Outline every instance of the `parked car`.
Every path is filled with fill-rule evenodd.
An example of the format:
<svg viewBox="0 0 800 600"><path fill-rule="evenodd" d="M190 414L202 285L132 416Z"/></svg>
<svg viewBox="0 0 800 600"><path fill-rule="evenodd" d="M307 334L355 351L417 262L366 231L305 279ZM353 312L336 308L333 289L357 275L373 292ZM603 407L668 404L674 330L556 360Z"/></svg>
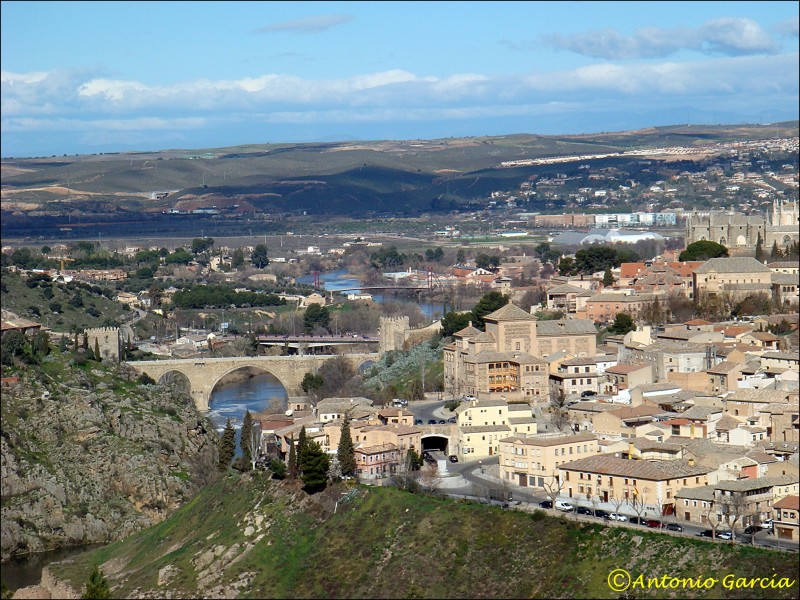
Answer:
<svg viewBox="0 0 800 600"><path fill-rule="evenodd" d="M446 424L446 421L444 420L439 420L437 424Z"/></svg>
<svg viewBox="0 0 800 600"><path fill-rule="evenodd" d="M725 531L726 532L721 532L716 535L717 539L724 540L731 540L732 536L731 532Z"/></svg>
<svg viewBox="0 0 800 600"><path fill-rule="evenodd" d="M423 420L421 419L415 419L414 424L417 425L423 425Z"/></svg>
<svg viewBox="0 0 800 600"><path fill-rule="evenodd" d="M772 529L773 525L773 519L769 519L764 521L761 523L761 528L764 529Z"/></svg>
<svg viewBox="0 0 800 600"><path fill-rule="evenodd" d="M437 422L436 419L429 419L428 422L429 425L433 425L438 423Z"/></svg>
<svg viewBox="0 0 800 600"><path fill-rule="evenodd" d="M449 423L453 424L457 423L457 421L456 417L450 417L447 421L447 423Z"/></svg>
<svg viewBox="0 0 800 600"><path fill-rule="evenodd" d="M573 505L567 502L559 500L557 500L555 504L555 508L562 511L567 512L573 511L574 509Z"/></svg>
<svg viewBox="0 0 800 600"><path fill-rule="evenodd" d="M589 515L589 516L593 515L593 511L591 509L584 507L580 506L576 508L575 512L578 514Z"/></svg>
<svg viewBox="0 0 800 600"><path fill-rule="evenodd" d="M713 532L711 529L707 529L697 534L698 536L712 538L713 536Z"/></svg>
<svg viewBox="0 0 800 600"><path fill-rule="evenodd" d="M639 518L640 517L630 517L629 520L630 523L635 524L644 524L644 520Z"/></svg>
<svg viewBox="0 0 800 600"><path fill-rule="evenodd" d="M661 528L662 524L659 520L649 519L644 522L644 525L651 528Z"/></svg>
<svg viewBox="0 0 800 600"><path fill-rule="evenodd" d="M668 530L680 532L683 532L684 530L683 526L679 524L675 523L669 523L664 527Z"/></svg>
<svg viewBox="0 0 800 600"><path fill-rule="evenodd" d="M589 390L586 390L582 392L581 395L582 398L589 397L597 395L597 392Z"/></svg>
<svg viewBox="0 0 800 600"><path fill-rule="evenodd" d="M752 535L762 531L761 527L757 525L749 525L744 529L744 533Z"/></svg>
<svg viewBox="0 0 800 600"><path fill-rule="evenodd" d="M541 502L540 501L539 505L541 508L550 509L554 506L551 500L546 500Z"/></svg>
<svg viewBox="0 0 800 600"><path fill-rule="evenodd" d="M617 513L612 513L609 515L609 519L621 522L627 522L628 520L627 516Z"/></svg>
<svg viewBox="0 0 800 600"><path fill-rule="evenodd" d="M449 455L448 460L452 463L456 463L458 462L458 458L457 455Z"/></svg>
<svg viewBox="0 0 800 600"><path fill-rule="evenodd" d="M595 510L594 511L594 516L598 518L608 519L610 517L610 513L608 511L601 509L597 509Z"/></svg>

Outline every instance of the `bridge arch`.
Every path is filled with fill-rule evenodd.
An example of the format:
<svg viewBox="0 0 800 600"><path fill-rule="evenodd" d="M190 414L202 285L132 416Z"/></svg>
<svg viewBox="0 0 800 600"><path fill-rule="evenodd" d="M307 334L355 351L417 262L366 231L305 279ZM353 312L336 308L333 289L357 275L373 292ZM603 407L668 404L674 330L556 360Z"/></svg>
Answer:
<svg viewBox="0 0 800 600"><path fill-rule="evenodd" d="M208 397L209 409L211 409L212 398L215 391L220 384L234 383L234 381L226 382L225 379L239 371L247 371L248 377L254 377L260 375L266 375L272 378L279 384L283 391L283 396L280 398L285 410L285 404L284 400L288 398L289 392L287 386L276 373L267 368L260 365L244 364L240 364L232 367L222 372L210 383ZM265 398L266 401L272 398Z"/></svg>
<svg viewBox="0 0 800 600"><path fill-rule="evenodd" d="M172 385L189 394L191 393L191 381L189 376L181 370L176 368L164 372L158 379L157 384L163 384Z"/></svg>

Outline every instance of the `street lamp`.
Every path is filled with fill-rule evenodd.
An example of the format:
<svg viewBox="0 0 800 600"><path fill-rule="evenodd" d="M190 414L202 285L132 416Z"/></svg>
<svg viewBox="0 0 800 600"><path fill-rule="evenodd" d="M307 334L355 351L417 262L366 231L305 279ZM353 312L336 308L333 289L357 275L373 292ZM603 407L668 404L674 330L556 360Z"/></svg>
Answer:
<svg viewBox="0 0 800 600"><path fill-rule="evenodd" d="M482 461L479 460L479 467L482 474L483 474L484 471L483 470Z"/></svg>

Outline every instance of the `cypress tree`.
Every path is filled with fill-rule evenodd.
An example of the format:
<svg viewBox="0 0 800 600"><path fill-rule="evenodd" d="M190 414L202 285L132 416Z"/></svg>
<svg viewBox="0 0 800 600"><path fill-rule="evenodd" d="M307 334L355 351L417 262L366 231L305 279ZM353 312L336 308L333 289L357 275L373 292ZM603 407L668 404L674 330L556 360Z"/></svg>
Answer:
<svg viewBox="0 0 800 600"><path fill-rule="evenodd" d="M76 332L75 330L74 337L74 351L77 352L79 347L78 336L77 330Z"/></svg>
<svg viewBox="0 0 800 600"><path fill-rule="evenodd" d="M306 465L305 464L308 445L308 441L306 431L304 426L302 426L299 435L297 447L297 468L298 474L302 476L305 470Z"/></svg>
<svg viewBox="0 0 800 600"><path fill-rule="evenodd" d="M770 259L773 260L782 256L780 249L779 249L777 244L777 240L774 240L770 255Z"/></svg>
<svg viewBox="0 0 800 600"><path fill-rule="evenodd" d="M226 470L229 466L235 454L235 430L230 419L228 417L225 428L219 442L219 469L222 471Z"/></svg>
<svg viewBox="0 0 800 600"><path fill-rule="evenodd" d="M95 337L94 346L94 354L95 360L99 362L102 360L100 352L99 343L99 339Z"/></svg>
<svg viewBox="0 0 800 600"><path fill-rule="evenodd" d="M340 439L337 451L337 457L342 476L354 476L356 471L356 466L354 452L354 446L351 435L350 428L351 419L348 413L342 421Z"/></svg>
<svg viewBox="0 0 800 600"><path fill-rule="evenodd" d="M328 455L325 453L317 442L312 440L307 442L307 446L305 452L305 463L303 468L302 479L307 492L312 493L323 490L326 486L330 461Z"/></svg>
<svg viewBox="0 0 800 600"><path fill-rule="evenodd" d="M88 342L88 335L84 330L82 341L82 347L85 351L89 349Z"/></svg>
<svg viewBox="0 0 800 600"><path fill-rule="evenodd" d="M755 252L755 257L759 262L763 262L765 257L763 249L763 241L760 232L758 232L757 241Z"/></svg>
<svg viewBox="0 0 800 600"><path fill-rule="evenodd" d="M96 563L87 583L85 592L80 598L87 599L110 599L110 592L108 583Z"/></svg>
<svg viewBox="0 0 800 600"><path fill-rule="evenodd" d="M603 280L603 287L610 287L614 285L615 280L611 271L611 268L607 266L604 273Z"/></svg>
<svg viewBox="0 0 800 600"><path fill-rule="evenodd" d="M240 446L242 450L243 460L245 464L251 464L252 458L252 452L250 446L250 438L252 434L253 426L253 419L248 409L243 419L243 424L240 433Z"/></svg>

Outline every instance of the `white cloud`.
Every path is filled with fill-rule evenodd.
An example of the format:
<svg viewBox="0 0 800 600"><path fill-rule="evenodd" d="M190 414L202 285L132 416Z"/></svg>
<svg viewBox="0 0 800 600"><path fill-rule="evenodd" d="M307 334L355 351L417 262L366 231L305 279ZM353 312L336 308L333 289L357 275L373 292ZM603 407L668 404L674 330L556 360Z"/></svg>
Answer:
<svg viewBox="0 0 800 600"><path fill-rule="evenodd" d="M254 33L290 32L299 33L317 33L325 31L331 28L348 22L352 20L354 16L341 14L315 16L268 25L254 30Z"/></svg>
<svg viewBox="0 0 800 600"><path fill-rule="evenodd" d="M698 28L679 28L667 29L649 27L636 30L633 35L624 35L612 29L606 29L568 36L559 34L544 36L543 41L551 46L595 58L614 60L665 57L682 50L691 50L709 54L719 54L732 56L754 54L773 54L779 51L778 43L753 20L745 18L722 18L709 21Z"/></svg>

